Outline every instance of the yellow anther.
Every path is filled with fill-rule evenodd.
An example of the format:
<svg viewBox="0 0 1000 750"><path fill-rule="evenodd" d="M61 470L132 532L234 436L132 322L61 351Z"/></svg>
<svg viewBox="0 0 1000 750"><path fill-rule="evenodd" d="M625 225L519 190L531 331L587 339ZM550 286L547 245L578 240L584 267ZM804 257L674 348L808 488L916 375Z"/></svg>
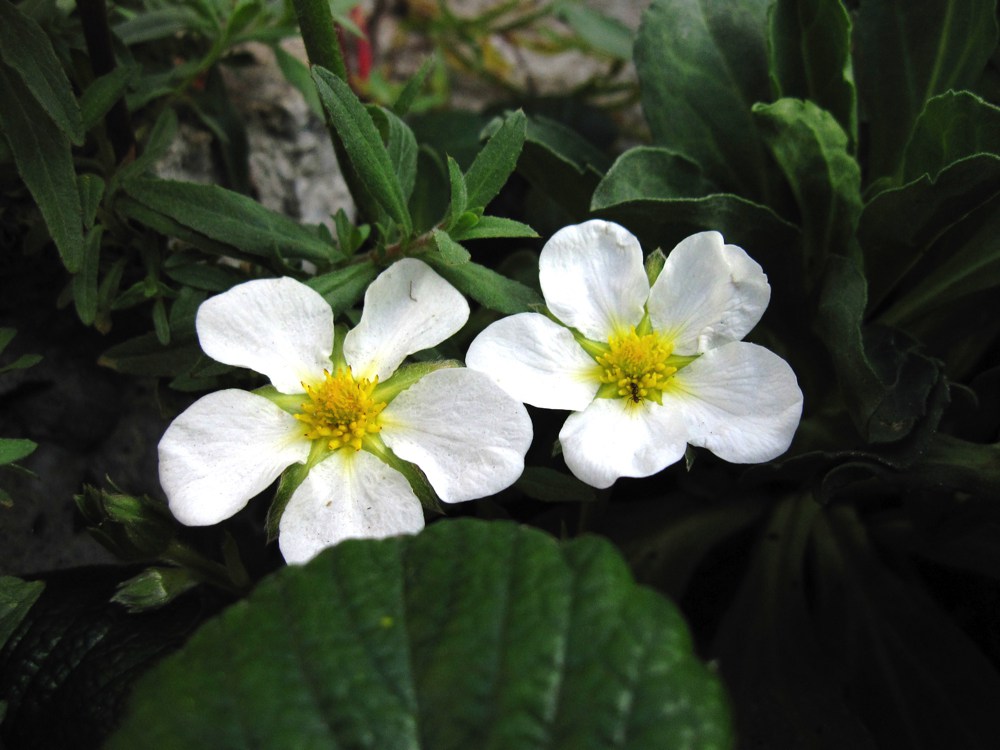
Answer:
<svg viewBox="0 0 1000 750"><path fill-rule="evenodd" d="M356 451L361 449L364 435L380 431L379 415L387 404L373 400L372 394L378 382L377 376L372 382L365 378L355 380L350 367L338 369L334 375L325 370L323 381L315 385L303 384L308 399L300 405L301 412L293 416L306 427L304 435L309 440L326 440L328 449L333 451L349 445Z"/></svg>
<svg viewBox="0 0 1000 750"><path fill-rule="evenodd" d="M654 332L640 335L633 327L629 332L609 339L609 352L596 358L603 371L601 378L602 383L616 386L618 395L624 397L629 404L638 405L648 398L659 402L663 387L677 369L665 363L672 352L672 344Z"/></svg>

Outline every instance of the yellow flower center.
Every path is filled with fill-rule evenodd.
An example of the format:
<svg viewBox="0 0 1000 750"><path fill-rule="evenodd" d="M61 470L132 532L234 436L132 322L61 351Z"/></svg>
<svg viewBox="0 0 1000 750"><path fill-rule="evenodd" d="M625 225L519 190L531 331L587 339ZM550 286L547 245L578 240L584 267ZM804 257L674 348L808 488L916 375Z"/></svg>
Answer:
<svg viewBox="0 0 1000 750"><path fill-rule="evenodd" d="M638 405L648 399L660 404L663 387L678 368L666 363L672 352L672 344L654 332L639 335L633 326L629 332L609 339L609 351L605 354L597 356L596 360L601 369L600 380L605 386L601 395L624 397L629 404Z"/></svg>
<svg viewBox="0 0 1000 750"><path fill-rule="evenodd" d="M307 427L304 436L310 440L326 440L328 449L332 451L348 445L357 450L361 450L363 438L368 434L380 432L379 415L387 403L374 400L372 394L378 382L377 376L373 381L363 378L355 380L349 367L338 369L334 375L324 370L324 380L314 387L303 383L308 399L300 405L301 412L293 416Z"/></svg>

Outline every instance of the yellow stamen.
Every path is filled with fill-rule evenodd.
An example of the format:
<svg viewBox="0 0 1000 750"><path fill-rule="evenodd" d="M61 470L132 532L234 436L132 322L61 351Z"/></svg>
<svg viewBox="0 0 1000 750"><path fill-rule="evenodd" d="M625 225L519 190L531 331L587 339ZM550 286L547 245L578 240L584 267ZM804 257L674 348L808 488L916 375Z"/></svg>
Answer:
<svg viewBox="0 0 1000 750"><path fill-rule="evenodd" d="M672 344L655 332L639 335L633 326L627 333L609 338L609 352L595 358L601 370L599 377L602 383L613 386L612 391L626 399L627 404L636 406L648 399L660 404L663 387L678 368L665 363L672 353Z"/></svg>
<svg viewBox="0 0 1000 750"><path fill-rule="evenodd" d="M380 432L379 415L387 404L371 398L378 381L377 376L372 382L365 378L355 380L350 367L338 369L334 375L324 370L324 381L314 386L303 383L308 399L300 405L301 412L293 416L307 427L304 436L310 440L325 440L330 451L347 446L351 446L356 451L361 449L363 439L367 434Z"/></svg>

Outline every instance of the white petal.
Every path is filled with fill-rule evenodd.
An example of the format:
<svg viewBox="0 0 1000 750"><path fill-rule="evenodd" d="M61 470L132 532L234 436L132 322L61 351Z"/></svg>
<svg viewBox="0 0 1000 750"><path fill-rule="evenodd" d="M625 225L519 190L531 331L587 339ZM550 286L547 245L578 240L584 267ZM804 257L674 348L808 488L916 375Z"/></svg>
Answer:
<svg viewBox="0 0 1000 750"><path fill-rule="evenodd" d="M800 420L803 400L794 372L785 361L765 348L745 342L735 342L707 352L677 374L673 380L677 387L663 392L664 407L676 410L688 424L688 443L706 448L725 460L735 463L754 463L768 461L785 452L790 444Z"/></svg>
<svg viewBox="0 0 1000 750"><path fill-rule="evenodd" d="M762 268L737 246L724 244L722 236L717 232L702 232L682 240L671 252L649 295L648 309L653 327L674 340L674 353L687 354L703 352L729 342L741 340L759 321L769 301L770 287Z"/></svg>
<svg viewBox="0 0 1000 750"><path fill-rule="evenodd" d="M643 316L643 307L649 293L649 283L643 267L642 250L636 238L620 225L600 220L591 220L579 225L565 227L552 236L543 248L539 260L539 275L541 287L549 310L566 325L575 328L588 338L606 343L612 334L637 324Z"/></svg>
<svg viewBox="0 0 1000 750"><path fill-rule="evenodd" d="M639 407L627 407L625 398L598 398L584 411L571 414L560 432L559 439L567 466L578 479L598 488L610 487L619 477L645 477L656 473L683 458L686 446L686 424L653 402L647 402Z"/></svg>
<svg viewBox="0 0 1000 750"><path fill-rule="evenodd" d="M595 361L585 353L568 329L537 313L522 313L497 320L482 331L470 345L466 358L467 367L485 373L505 391L519 401L544 408L578 411L586 407L593 399L600 384Z"/></svg>
<svg viewBox="0 0 1000 750"><path fill-rule="evenodd" d="M424 525L423 510L404 476L370 453L348 450L337 451L311 469L305 480L292 495L279 523L279 547L287 563L304 563L324 549L348 538L381 538L420 531Z"/></svg>
<svg viewBox="0 0 1000 750"><path fill-rule="evenodd" d="M419 466L438 495L444 502L459 502L494 494L512 484L523 472L524 456L532 440L532 425L524 406L506 393L482 373L463 368L437 370L425 376L390 402L382 414L383 429L381 435L385 443L401 458Z"/></svg>
<svg viewBox="0 0 1000 750"><path fill-rule="evenodd" d="M173 514L180 522L190 526L212 525L228 518L243 508L251 498L266 488L289 465L306 460L311 445L304 438L301 424L265 398L241 390L226 390L203 396L171 423L159 443L159 478Z"/></svg>
<svg viewBox="0 0 1000 750"><path fill-rule="evenodd" d="M322 380L324 368L329 369L333 342L333 317L331 309L322 296L307 286L291 278L256 280L244 283L205 301L199 308L196 319L196 328L202 349L209 356L222 363L249 368L267 376L281 393L303 393L302 381L313 383Z"/></svg>
<svg viewBox="0 0 1000 750"><path fill-rule="evenodd" d="M381 381L390 376L409 354L437 345L459 330L469 318L469 307L466 298L422 261L406 258L395 263L379 275L366 291L361 321L345 338L344 355L355 376L371 379L377 375Z"/></svg>

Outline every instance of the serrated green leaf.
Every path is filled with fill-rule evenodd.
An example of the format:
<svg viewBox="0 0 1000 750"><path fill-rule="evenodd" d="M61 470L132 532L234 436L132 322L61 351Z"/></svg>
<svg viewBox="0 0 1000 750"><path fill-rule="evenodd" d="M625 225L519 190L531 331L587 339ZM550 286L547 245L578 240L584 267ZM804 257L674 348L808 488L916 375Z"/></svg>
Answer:
<svg viewBox="0 0 1000 750"><path fill-rule="evenodd" d="M481 216L474 225L467 228L451 230L449 233L454 240L461 241L492 238L535 238L539 236L530 226L508 218L492 216Z"/></svg>
<svg viewBox="0 0 1000 750"><path fill-rule="evenodd" d="M82 145L85 135L80 110L67 77L56 55L49 38L36 21L26 15L17 7L7 0L1 0L0 5L0 65L6 63L39 106L33 109L44 119L50 120L74 145ZM5 109L11 96L21 96L20 92L15 93L0 80L0 91L6 92L3 96Z"/></svg>
<svg viewBox="0 0 1000 750"><path fill-rule="evenodd" d="M40 581L29 582L10 576L0 576L0 648L3 648L10 636L27 614L44 589L44 583Z"/></svg>
<svg viewBox="0 0 1000 750"><path fill-rule="evenodd" d="M84 130L88 131L100 122L117 101L123 97L129 84L136 74L136 68L120 66L93 81L83 93L80 102L80 107Z"/></svg>
<svg viewBox="0 0 1000 750"><path fill-rule="evenodd" d="M854 233L861 210L861 168L849 152L848 137L832 115L811 102L794 99L782 99L772 104L758 104L753 107L753 114L763 136L786 177L798 204L802 225L807 267L815 277L828 253L846 255L856 251Z"/></svg>
<svg viewBox="0 0 1000 750"><path fill-rule="evenodd" d="M807 99L831 113L849 137L851 151L856 146L858 138L856 96L850 52L851 24L849 15L841 0L777 0L768 11L769 30L768 45L771 76L777 97Z"/></svg>
<svg viewBox="0 0 1000 750"><path fill-rule="evenodd" d="M4 104L0 108L0 128L13 154L18 171L40 210L65 267L71 272L76 272L80 266L83 249L82 215L69 139L50 119L15 73L0 62L0 91L4 92Z"/></svg>
<svg viewBox="0 0 1000 750"><path fill-rule="evenodd" d="M440 262L451 267L467 264L471 257L470 253L460 244L451 238L447 232L436 229L432 231L432 236L439 254Z"/></svg>
<svg viewBox="0 0 1000 750"><path fill-rule="evenodd" d="M358 748L549 748L584 749L692 747L702 750L728 748L732 739L721 684L694 656L682 617L672 605L649 590L637 587L615 549L595 536L560 545L542 533L510 523L463 520L433 525L417 537L346 541L304 566L288 567L257 587L246 602L207 624L176 657L166 660L141 682L130 714L107 747L111 750L142 745L168 750L198 744L223 749L254 745L339 746Z"/></svg>
<svg viewBox="0 0 1000 750"><path fill-rule="evenodd" d="M538 293L526 285L502 275L491 269L473 262L455 266L441 262L430 254L426 258L440 274L462 292L471 297L485 307L506 314L514 314L531 310L533 306L542 304L542 300Z"/></svg>
<svg viewBox="0 0 1000 750"><path fill-rule="evenodd" d="M135 178L124 182L123 189L127 195L151 211L220 243L231 245L247 254L272 260L292 258L300 258L323 264L333 261L339 254L336 248L322 240L316 231L283 215L266 208L250 198L217 186L147 178Z"/></svg>
<svg viewBox="0 0 1000 750"><path fill-rule="evenodd" d="M855 68L859 95L870 122L870 179L896 173L915 121L929 99L948 90L969 88L980 78L987 61L997 45L996 3L992 0L914 0L904 3L880 0L862 3L854 24Z"/></svg>
<svg viewBox="0 0 1000 750"><path fill-rule="evenodd" d="M306 284L321 294L331 307L335 314L348 309L361 299L370 284L378 274L378 268L370 260L362 263L355 264L309 279Z"/></svg>
<svg viewBox="0 0 1000 750"><path fill-rule="evenodd" d="M396 175L388 152L370 115L348 86L334 74L318 66L311 72L322 103L364 188L379 205L402 229L406 236L413 230L402 187Z"/></svg>
<svg viewBox="0 0 1000 750"><path fill-rule="evenodd" d="M677 151L699 165L706 176L725 192L732 191L753 200L767 203L772 192L769 157L755 129L750 110L754 102L770 100L766 42L768 0L735 0L731 2L655 0L644 14L635 49L635 61L640 82L643 108L653 134L654 143Z"/></svg>
<svg viewBox="0 0 1000 750"><path fill-rule="evenodd" d="M484 208L500 191L517 165L526 137L527 119L524 113L519 110L506 116L500 126L491 136L470 166L465 175L468 208Z"/></svg>
<svg viewBox="0 0 1000 750"><path fill-rule="evenodd" d="M903 157L902 178L907 183L926 174L935 180L944 168L962 159L979 154L989 154L1000 157L1000 109L967 91L950 91L930 99L918 117Z"/></svg>
<svg viewBox="0 0 1000 750"><path fill-rule="evenodd" d="M0 438L0 465L13 463L33 453L38 444L31 440L14 438Z"/></svg>

